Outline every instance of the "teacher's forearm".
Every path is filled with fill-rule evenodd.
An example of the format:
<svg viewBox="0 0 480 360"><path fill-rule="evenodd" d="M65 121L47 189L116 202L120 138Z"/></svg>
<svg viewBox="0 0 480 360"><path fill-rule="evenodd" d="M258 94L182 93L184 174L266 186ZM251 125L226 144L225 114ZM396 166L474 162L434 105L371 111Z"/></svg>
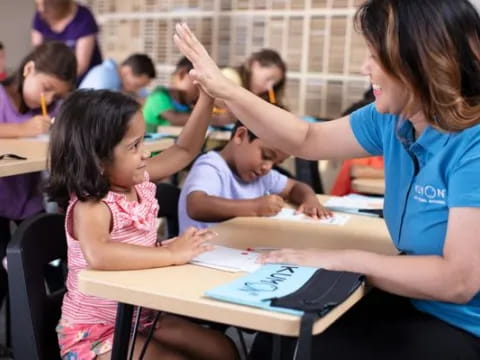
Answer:
<svg viewBox="0 0 480 360"><path fill-rule="evenodd" d="M397 256L387 256L359 250L345 250L340 270L358 272L366 275L369 282L376 287L395 294L412 298L461 303L467 302L474 296L475 292L468 289L467 278L463 272L456 269L449 264L447 260L440 256L415 256L411 255Z"/></svg>
<svg viewBox="0 0 480 360"><path fill-rule="evenodd" d="M230 96L225 101L231 112L246 126L257 136L271 145L284 151L290 154L300 156L299 151L301 147L308 135L309 125L292 114L276 106L270 104L242 87L238 86L233 88Z"/></svg>

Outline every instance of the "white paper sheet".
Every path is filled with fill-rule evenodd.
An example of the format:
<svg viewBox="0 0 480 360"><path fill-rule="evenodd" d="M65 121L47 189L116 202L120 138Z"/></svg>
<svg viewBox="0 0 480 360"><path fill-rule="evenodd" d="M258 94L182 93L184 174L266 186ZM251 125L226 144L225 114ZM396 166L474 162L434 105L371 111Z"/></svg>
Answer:
<svg viewBox="0 0 480 360"><path fill-rule="evenodd" d="M350 216L342 214L335 214L331 218L314 219L304 214L297 214L295 209L289 208L284 208L276 215L269 218L279 220L293 221L307 223L325 224L343 226L349 220Z"/></svg>
<svg viewBox="0 0 480 360"><path fill-rule="evenodd" d="M47 134L42 134L32 137L30 137L26 138L26 139L38 141L45 142L49 142L50 138L50 136L47 132Z"/></svg>
<svg viewBox="0 0 480 360"><path fill-rule="evenodd" d="M194 264L231 272L240 272L238 271L252 272L258 269L262 265L255 262L260 254L257 252L237 249L215 245L214 249L199 255L190 261L190 263Z"/></svg>
<svg viewBox="0 0 480 360"><path fill-rule="evenodd" d="M333 210L340 209L383 209L383 205L384 201L383 197L374 197L366 196L355 194L351 194L341 197L331 197L324 205L329 208Z"/></svg>

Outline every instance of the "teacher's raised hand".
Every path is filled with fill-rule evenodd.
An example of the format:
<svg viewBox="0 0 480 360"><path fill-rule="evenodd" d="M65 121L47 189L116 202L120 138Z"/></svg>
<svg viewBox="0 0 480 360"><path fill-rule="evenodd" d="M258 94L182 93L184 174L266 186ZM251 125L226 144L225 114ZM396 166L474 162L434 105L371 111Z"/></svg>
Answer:
<svg viewBox="0 0 480 360"><path fill-rule="evenodd" d="M210 96L224 100L229 100L233 92L232 90L237 86L223 75L214 61L209 55L205 48L196 37L189 28L187 24L183 23L181 24L176 24L176 32L174 36L174 40L176 45L179 49L192 63L194 67L189 73L195 83L202 87Z"/></svg>

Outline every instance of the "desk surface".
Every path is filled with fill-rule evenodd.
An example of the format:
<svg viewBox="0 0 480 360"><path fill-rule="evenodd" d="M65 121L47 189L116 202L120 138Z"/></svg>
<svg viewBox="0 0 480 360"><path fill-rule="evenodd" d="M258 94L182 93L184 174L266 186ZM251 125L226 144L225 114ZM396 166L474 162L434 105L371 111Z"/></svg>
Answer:
<svg viewBox="0 0 480 360"><path fill-rule="evenodd" d="M298 336L300 318L296 316L263 310L210 299L203 296L205 291L240 277L244 273L231 273L193 265L178 266L136 271L82 271L79 275L79 288L86 293L122 302L165 311L176 314L247 328L283 335ZM320 333L324 330L353 305L366 293L363 285L346 301L329 313L314 325L314 334Z"/></svg>
<svg viewBox="0 0 480 360"><path fill-rule="evenodd" d="M46 170L47 164L47 156L48 140L40 140L33 138L23 138L21 139L0 139L0 154L12 153L26 157L28 160L20 160L6 159L0 160L0 177L15 175ZM160 140L146 141L144 142L145 148L151 151L159 151L164 150L174 143L174 139L158 139Z"/></svg>
<svg viewBox="0 0 480 360"><path fill-rule="evenodd" d="M162 310L173 313L283 335L298 336L300 317L272 312L210 299L203 296L206 290L233 280L243 275L242 273L232 273L191 265L178 266L134 271L82 271L79 276L79 285L81 290L87 293L126 303ZM382 219L359 216L352 216L345 226L337 226L317 224L293 224L276 220L239 218L223 223L214 228L219 234L216 242L239 248L258 246L275 246L331 248L369 248L375 251L392 254L397 253L391 242ZM361 287L346 301L315 323L314 334L320 333L365 295L365 288Z"/></svg>
<svg viewBox="0 0 480 360"><path fill-rule="evenodd" d="M352 190L355 192L367 194L384 195L385 191L385 183L384 179L362 178L357 179L352 179Z"/></svg>
<svg viewBox="0 0 480 360"><path fill-rule="evenodd" d="M236 218L226 222L220 223L213 228L220 235L216 241L220 244L238 248L270 247L281 248L321 248L334 249L343 248L368 250L383 254L392 255L398 253L391 240L384 220L379 218L367 216L349 214L349 220L344 226L274 220L266 218L255 217L249 218ZM325 202L328 196L318 195L321 202Z"/></svg>

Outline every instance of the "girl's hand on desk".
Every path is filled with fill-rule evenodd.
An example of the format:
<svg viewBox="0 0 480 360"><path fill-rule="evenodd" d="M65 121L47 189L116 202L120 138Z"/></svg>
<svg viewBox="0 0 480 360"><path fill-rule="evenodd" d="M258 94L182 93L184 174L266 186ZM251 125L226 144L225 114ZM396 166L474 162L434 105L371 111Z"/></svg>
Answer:
<svg viewBox="0 0 480 360"><path fill-rule="evenodd" d="M51 124L51 119L49 116L37 115L26 121L20 124L21 134L23 136L35 136L46 133L49 129Z"/></svg>
<svg viewBox="0 0 480 360"><path fill-rule="evenodd" d="M162 242L162 247L166 247L171 253L174 265L179 265L187 263L193 258L202 253L210 250L214 247L206 242L210 240L216 235L213 231L206 229L199 230L195 228L190 227L182 234L174 238Z"/></svg>
<svg viewBox="0 0 480 360"><path fill-rule="evenodd" d="M260 255L259 260L260 263L282 263L323 268L329 270L341 270L340 262L341 256L341 250L317 249L282 249L280 250L274 251Z"/></svg>
<svg viewBox="0 0 480 360"><path fill-rule="evenodd" d="M328 209L322 206L315 195L310 198L301 204L297 209L297 213L302 213L315 219L322 218L328 218L333 216L333 213Z"/></svg>
<svg viewBox="0 0 480 360"><path fill-rule="evenodd" d="M255 199L256 207L256 216L273 216L279 213L284 205L284 199L278 195L266 195Z"/></svg>

